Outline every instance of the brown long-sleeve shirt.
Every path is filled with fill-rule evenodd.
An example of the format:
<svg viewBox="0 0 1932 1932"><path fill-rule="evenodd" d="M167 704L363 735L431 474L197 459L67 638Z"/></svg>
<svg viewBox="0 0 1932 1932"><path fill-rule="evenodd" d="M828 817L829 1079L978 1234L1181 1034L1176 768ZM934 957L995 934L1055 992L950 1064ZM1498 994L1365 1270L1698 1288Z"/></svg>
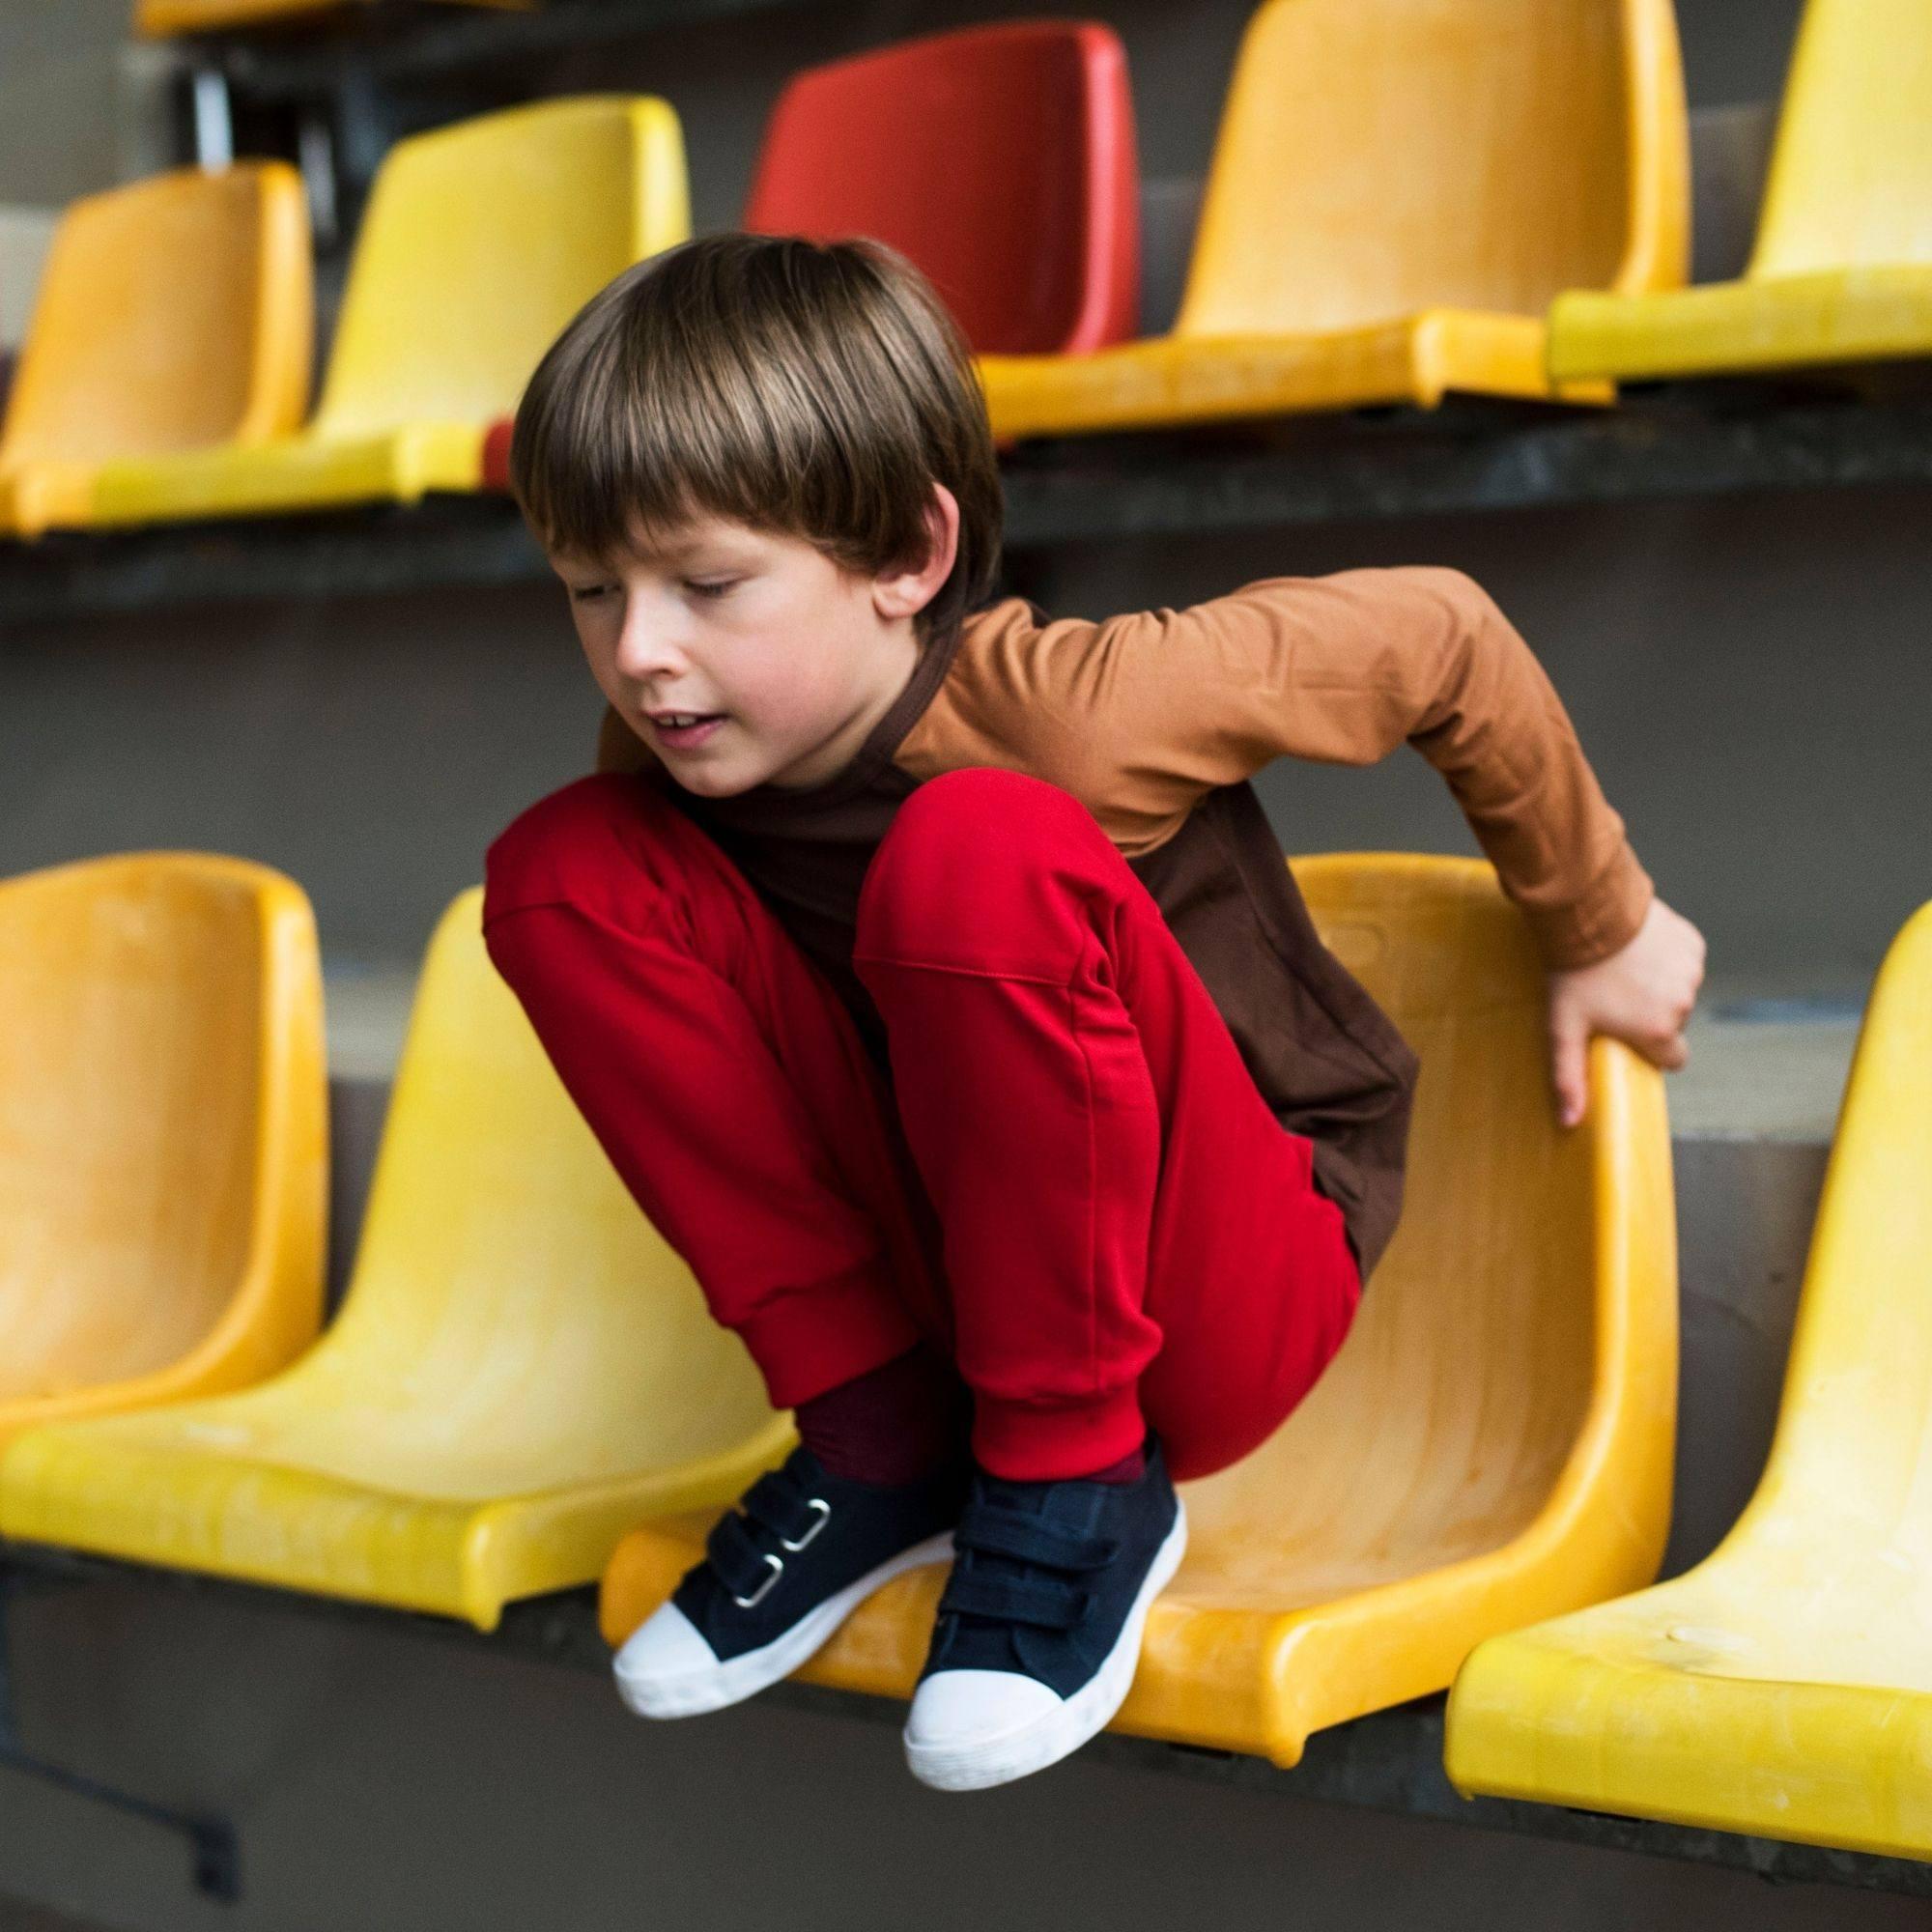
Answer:
<svg viewBox="0 0 1932 1932"><path fill-rule="evenodd" d="M1190 609L1043 622L1029 604L1010 598L968 618L957 636L929 644L898 698L839 775L806 790L763 786L722 800L684 792L613 711L605 717L598 768L644 772L720 842L841 994L872 1051L883 1059L883 1028L850 964L859 886L899 802L927 778L968 765L1020 770L1059 785L1083 801L1150 891L1222 1012L1263 1094L1285 1126L1314 1139L1317 1181L1340 1204L1366 1277L1396 1227L1416 1060L1392 1024L1318 937L1248 779L1279 754L1365 766L1408 741L1441 772L1552 967L1584 965L1619 950L1641 923L1653 888L1585 760L1565 709L1534 656L1484 591L1455 571L1414 568L1265 580Z"/></svg>

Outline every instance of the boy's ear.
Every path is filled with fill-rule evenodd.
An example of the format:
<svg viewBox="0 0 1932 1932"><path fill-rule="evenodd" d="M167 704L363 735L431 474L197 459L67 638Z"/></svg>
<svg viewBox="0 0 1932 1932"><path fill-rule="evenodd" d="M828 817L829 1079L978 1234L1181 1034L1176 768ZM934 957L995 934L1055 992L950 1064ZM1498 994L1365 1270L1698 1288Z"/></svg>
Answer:
<svg viewBox="0 0 1932 1932"><path fill-rule="evenodd" d="M925 556L915 563L889 567L874 578L872 593L875 607L881 616L891 619L912 617L926 607L944 584L955 561L958 546L960 514L956 498L943 484L933 483L924 515L927 539Z"/></svg>

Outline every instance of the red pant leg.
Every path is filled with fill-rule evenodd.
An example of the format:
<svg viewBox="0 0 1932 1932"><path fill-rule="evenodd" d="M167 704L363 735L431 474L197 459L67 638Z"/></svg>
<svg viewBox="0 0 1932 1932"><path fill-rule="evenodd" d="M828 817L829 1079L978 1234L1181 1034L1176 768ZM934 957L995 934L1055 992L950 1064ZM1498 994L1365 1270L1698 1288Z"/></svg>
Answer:
<svg viewBox="0 0 1932 1932"><path fill-rule="evenodd" d="M1077 1475L1132 1452L1151 1423L1179 1475L1205 1475L1257 1447L1302 1399L1345 1337L1361 1292L1340 1209L1313 1187L1311 1142L1283 1128L1260 1096L1229 1030L1151 898L1084 807L1064 790L1022 775L976 768L930 780L904 803L866 879L855 965L886 1020L898 1111L941 1223L960 1370L976 1394L975 1454L994 1473L1019 1480Z"/></svg>
<svg viewBox="0 0 1932 1932"><path fill-rule="evenodd" d="M893 1359L943 1320L929 1218L885 1087L838 997L715 843L637 778L606 776L582 780L531 807L494 842L488 856L484 923L487 945L575 1101L645 1214L695 1272L718 1320L742 1335L779 1406L790 1406Z"/></svg>

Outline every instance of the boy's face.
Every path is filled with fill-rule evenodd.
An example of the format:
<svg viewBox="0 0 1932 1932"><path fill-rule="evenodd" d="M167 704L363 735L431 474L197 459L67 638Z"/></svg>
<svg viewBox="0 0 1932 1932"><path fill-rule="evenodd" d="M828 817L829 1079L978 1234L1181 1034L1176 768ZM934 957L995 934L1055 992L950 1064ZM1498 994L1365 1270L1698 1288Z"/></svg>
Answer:
<svg viewBox="0 0 1932 1932"><path fill-rule="evenodd" d="M703 796L729 796L763 782L801 787L831 778L849 760L911 676L919 649L910 620L951 570L951 548L929 589L919 572L867 577L842 568L802 539L760 531L728 520L701 516L669 531L639 532L621 555L602 561L554 553L551 561L569 591L576 628L594 678L611 703L684 788Z"/></svg>

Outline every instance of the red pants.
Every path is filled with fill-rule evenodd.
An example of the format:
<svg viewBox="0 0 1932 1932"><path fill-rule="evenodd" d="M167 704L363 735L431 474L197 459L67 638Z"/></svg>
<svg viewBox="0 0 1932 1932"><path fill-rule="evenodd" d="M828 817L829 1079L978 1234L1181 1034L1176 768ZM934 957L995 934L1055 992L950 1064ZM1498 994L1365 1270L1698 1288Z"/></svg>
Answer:
<svg viewBox="0 0 1932 1932"><path fill-rule="evenodd" d="M924 1335L951 1353L973 1394L975 1457L992 1473L1019 1481L1079 1475L1131 1454L1151 1424L1181 1477L1222 1468L1264 1440L1301 1400L1344 1339L1362 1292L1339 1208L1311 1184L1311 1142L1282 1127L1258 1094L1226 1025L1150 895L1085 808L1065 790L1012 772L972 768L932 779L905 800L870 864L860 901L854 965L888 1029L890 1083L867 1054L846 1007L716 843L639 779L583 779L531 807L490 848L484 922L489 951L617 1171L657 1229L692 1267L717 1319L742 1336L779 1406L789 1406L890 1361Z"/></svg>

